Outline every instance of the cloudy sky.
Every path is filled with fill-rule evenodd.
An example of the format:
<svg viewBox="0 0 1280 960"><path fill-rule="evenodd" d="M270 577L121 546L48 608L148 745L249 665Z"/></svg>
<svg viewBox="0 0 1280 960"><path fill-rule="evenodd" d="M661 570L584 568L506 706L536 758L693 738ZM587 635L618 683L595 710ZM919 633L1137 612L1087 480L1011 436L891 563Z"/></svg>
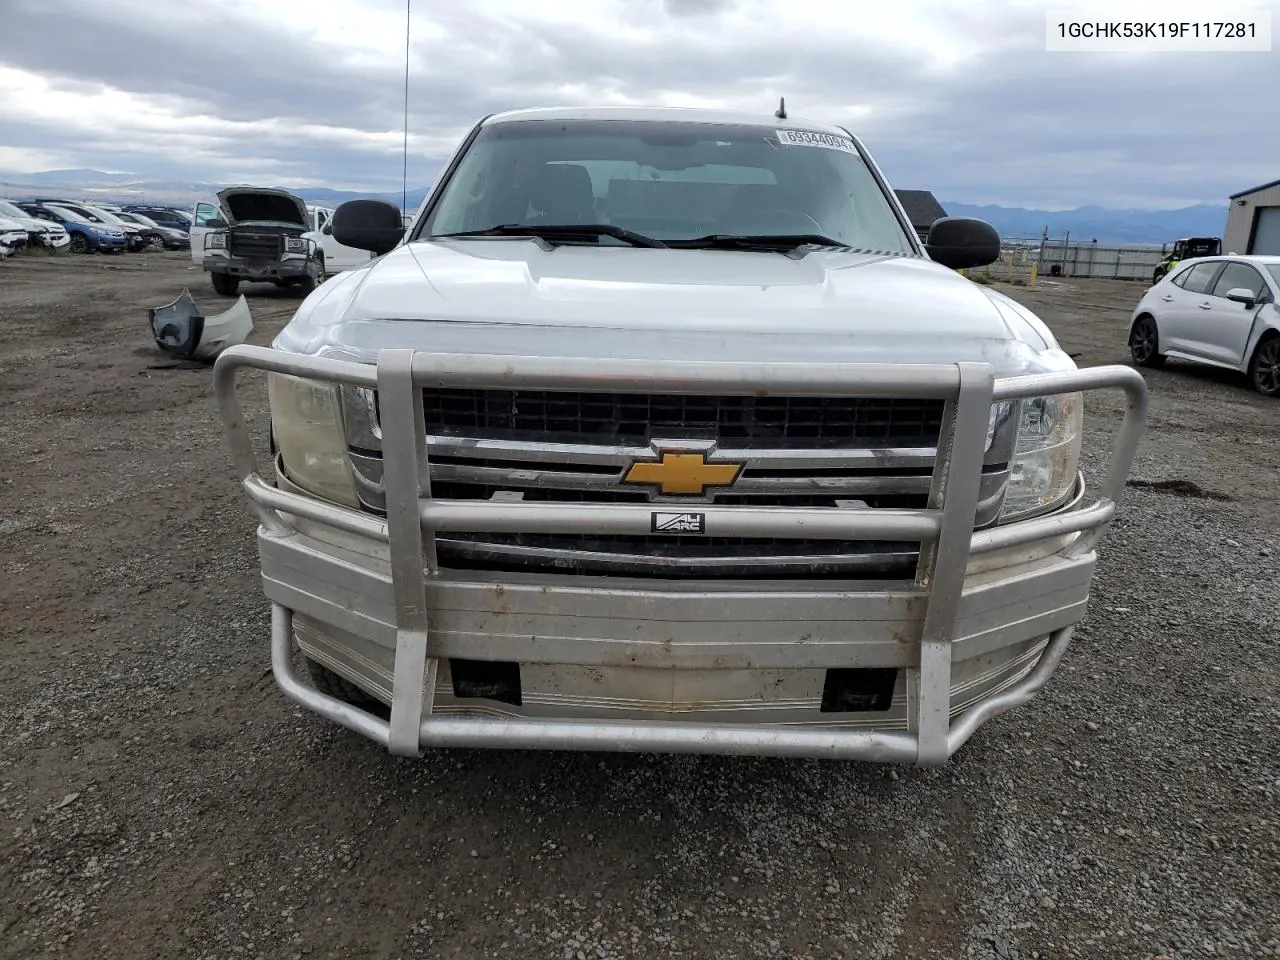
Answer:
<svg viewBox="0 0 1280 960"><path fill-rule="evenodd" d="M513 107L554 104L657 104L726 106L771 112L784 94L792 114L843 123L863 138L897 188L929 188L946 200L1054 208L1082 205L1173 207L1199 202L1222 203L1228 193L1280 177L1280 126L1275 123L1280 53L1046 53L1044 3L1029 0L412 0L409 187L424 185L470 123L484 114ZM406 0L0 0L0 171L11 173L84 167L164 178L384 190L400 189ZM1111 18L1168 20L1179 11L1167 0L1111 0ZM1236 0L1191 4L1191 19L1203 19ZM1248 0L1244 7L1278 11L1280 0Z"/></svg>

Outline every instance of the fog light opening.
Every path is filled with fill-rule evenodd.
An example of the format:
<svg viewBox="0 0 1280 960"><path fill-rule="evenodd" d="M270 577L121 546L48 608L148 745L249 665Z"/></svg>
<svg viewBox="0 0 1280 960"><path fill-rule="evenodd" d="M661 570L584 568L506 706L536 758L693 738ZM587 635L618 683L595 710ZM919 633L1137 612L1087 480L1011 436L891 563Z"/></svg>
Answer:
<svg viewBox="0 0 1280 960"><path fill-rule="evenodd" d="M820 711L824 713L857 712L882 712L890 709L897 680L898 669L894 668L831 668L826 671Z"/></svg>
<svg viewBox="0 0 1280 960"><path fill-rule="evenodd" d="M518 662L469 660L450 658L449 665L454 695L459 698L486 699L518 706L522 705L520 674Z"/></svg>

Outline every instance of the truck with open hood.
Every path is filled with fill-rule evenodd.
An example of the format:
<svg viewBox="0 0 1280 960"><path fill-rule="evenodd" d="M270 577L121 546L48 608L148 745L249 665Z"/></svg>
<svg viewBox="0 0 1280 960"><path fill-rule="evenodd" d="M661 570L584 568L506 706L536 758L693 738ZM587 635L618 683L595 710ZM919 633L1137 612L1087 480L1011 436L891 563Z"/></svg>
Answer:
<svg viewBox="0 0 1280 960"><path fill-rule="evenodd" d="M323 277L315 243L303 235L311 230L311 217L303 200L285 190L244 186L219 190L215 200L203 200L195 205L190 240L193 260L209 273L214 290L221 295L234 296L241 282L270 282L282 287L295 287L304 295L310 293Z"/></svg>
<svg viewBox="0 0 1280 960"><path fill-rule="evenodd" d="M272 672L287 698L404 756L446 746L758 754L942 764L988 719L1030 700L1061 663L1088 604L1100 537L1116 512L1146 412L1146 382L1130 366L1077 367L1046 324L1014 300L957 272L998 258L1000 238L986 222L943 217L922 242L867 148L844 127L789 117L674 108L546 108L487 116L467 133L406 232L397 206L365 199L339 205L331 221L335 240L373 256L317 287L269 346L233 345L217 356L213 383L243 490L256 513L261 582L271 607ZM1094 487L1080 471L1086 394L1104 388L1129 396L1108 471ZM267 375L272 462L264 469L237 397L237 375L252 368Z"/></svg>

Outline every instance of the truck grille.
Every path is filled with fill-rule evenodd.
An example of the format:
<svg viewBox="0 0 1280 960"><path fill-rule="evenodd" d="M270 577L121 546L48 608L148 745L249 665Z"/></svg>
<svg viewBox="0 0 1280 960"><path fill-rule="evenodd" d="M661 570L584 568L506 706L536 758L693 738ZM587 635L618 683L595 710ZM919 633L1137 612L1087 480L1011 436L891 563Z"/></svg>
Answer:
<svg viewBox="0 0 1280 960"><path fill-rule="evenodd" d="M645 445L653 438L714 439L725 445L842 445L875 442L891 445L936 445L944 408L943 401L884 398L843 398L676 395L543 391L492 391L461 389L424 390L424 410L428 432L446 435L570 443Z"/></svg>
<svg viewBox="0 0 1280 960"><path fill-rule="evenodd" d="M233 230L228 237L228 250L232 256L250 259L276 260L283 251L283 237L277 233L242 230Z"/></svg>
<svg viewBox="0 0 1280 960"><path fill-rule="evenodd" d="M933 461L945 411L943 401L896 398L820 398L791 396L689 395L449 388L423 390L432 497L450 500L518 499L546 503L652 503L658 509L706 504L843 509L921 508L927 505ZM898 579L912 576L919 549L916 543L655 535L508 534L438 533L437 558L443 569L651 578L752 579L821 578ZM709 457L743 464L733 486L706 490L701 497L663 496L659 490L622 483L631 463L654 456L652 440L704 443L715 447ZM385 508L375 404L347 399L350 456L362 500L371 511ZM991 519L1007 475L1006 458L993 446L982 482L979 524Z"/></svg>

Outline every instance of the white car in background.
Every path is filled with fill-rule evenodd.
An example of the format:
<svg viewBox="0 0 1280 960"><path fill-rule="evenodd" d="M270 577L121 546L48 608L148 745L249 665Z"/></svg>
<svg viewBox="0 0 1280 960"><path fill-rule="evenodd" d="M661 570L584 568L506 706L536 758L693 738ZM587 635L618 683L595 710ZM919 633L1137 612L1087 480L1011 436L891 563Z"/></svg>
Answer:
<svg viewBox="0 0 1280 960"><path fill-rule="evenodd" d="M332 220L326 216L321 226L303 235L305 239L313 241L321 253L321 263L324 277L331 276L366 264L375 257L370 252L343 245L336 240L332 233Z"/></svg>
<svg viewBox="0 0 1280 960"><path fill-rule="evenodd" d="M28 243L28 233L24 226L15 220L0 217L0 258L5 258L22 249Z"/></svg>
<svg viewBox="0 0 1280 960"><path fill-rule="evenodd" d="M310 226L312 231L318 231L323 228L333 213L333 209L327 207L311 205L307 205L306 207L310 220Z"/></svg>
<svg viewBox="0 0 1280 960"><path fill-rule="evenodd" d="M1128 345L1135 365L1159 367L1170 357L1246 373L1254 389L1267 396L1280 397L1280 256L1247 256L1227 255L1186 260L1147 291L1132 313Z"/></svg>
<svg viewBox="0 0 1280 960"><path fill-rule="evenodd" d="M61 224L33 217L7 199L0 198L0 217L16 223L26 231L29 243L37 244L52 249L61 249L70 245L70 235Z"/></svg>

